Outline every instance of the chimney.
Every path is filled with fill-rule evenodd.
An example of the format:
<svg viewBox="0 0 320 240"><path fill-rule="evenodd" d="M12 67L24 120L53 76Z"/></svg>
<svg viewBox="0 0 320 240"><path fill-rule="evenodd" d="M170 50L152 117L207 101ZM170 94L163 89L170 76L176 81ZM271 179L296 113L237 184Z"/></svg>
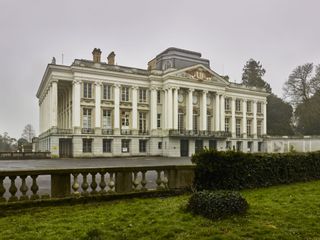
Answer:
<svg viewBox="0 0 320 240"><path fill-rule="evenodd" d="M116 56L114 52L113 51L108 55L107 60L108 58L108 64L111 65L115 65L115 56Z"/></svg>
<svg viewBox="0 0 320 240"><path fill-rule="evenodd" d="M100 63L101 59L101 50L98 48L94 48L94 50L92 52L93 57L93 61L96 63Z"/></svg>

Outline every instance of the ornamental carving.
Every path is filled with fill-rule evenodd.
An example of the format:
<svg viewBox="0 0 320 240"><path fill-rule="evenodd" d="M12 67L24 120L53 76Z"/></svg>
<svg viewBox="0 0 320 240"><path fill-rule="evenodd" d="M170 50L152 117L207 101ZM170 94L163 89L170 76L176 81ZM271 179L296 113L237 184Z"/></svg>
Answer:
<svg viewBox="0 0 320 240"><path fill-rule="evenodd" d="M195 68L197 69L193 69L186 72L188 74L191 76L193 77L191 78L197 79L201 81L206 80L211 80L213 76L211 73L206 70L202 68Z"/></svg>

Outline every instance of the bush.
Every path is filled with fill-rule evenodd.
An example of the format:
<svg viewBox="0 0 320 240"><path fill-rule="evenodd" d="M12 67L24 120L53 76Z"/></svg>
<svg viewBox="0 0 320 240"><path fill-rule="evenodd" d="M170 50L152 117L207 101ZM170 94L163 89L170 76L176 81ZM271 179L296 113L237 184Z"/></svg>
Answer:
<svg viewBox="0 0 320 240"><path fill-rule="evenodd" d="M248 204L246 200L241 196L239 192L229 191L209 191L205 190L203 191L195 192L190 198L186 209L195 214L201 215L210 219L221 219L231 215L240 214L244 214L248 208Z"/></svg>
<svg viewBox="0 0 320 240"><path fill-rule="evenodd" d="M267 186L320 179L320 152L300 153L287 153L259 154L246 153L230 151L224 152L207 149L199 153L193 155L192 160L196 164L194 184L195 189L200 190L206 189L209 190L228 189L236 190L248 188L265 187Z"/></svg>

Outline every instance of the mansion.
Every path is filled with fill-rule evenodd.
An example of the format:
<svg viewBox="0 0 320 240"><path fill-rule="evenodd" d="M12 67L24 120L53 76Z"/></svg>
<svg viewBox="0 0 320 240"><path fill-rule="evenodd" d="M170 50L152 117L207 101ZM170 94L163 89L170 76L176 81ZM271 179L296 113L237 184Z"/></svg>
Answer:
<svg viewBox="0 0 320 240"><path fill-rule="evenodd" d="M262 138L266 133L266 98L268 94L264 89L260 89L230 82L228 78L220 75L210 68L210 61L201 57L201 53L175 48L168 48L149 62L147 70L117 65L115 59L115 53L111 52L106 58L106 62L101 60L101 50L95 48L92 53L93 60L75 59L70 66L56 64L54 60L46 69L37 93L39 104L40 125L39 146L39 151L50 151L53 157L96 157L119 156L190 156L204 147L220 150L232 149L247 152L265 151Z"/></svg>

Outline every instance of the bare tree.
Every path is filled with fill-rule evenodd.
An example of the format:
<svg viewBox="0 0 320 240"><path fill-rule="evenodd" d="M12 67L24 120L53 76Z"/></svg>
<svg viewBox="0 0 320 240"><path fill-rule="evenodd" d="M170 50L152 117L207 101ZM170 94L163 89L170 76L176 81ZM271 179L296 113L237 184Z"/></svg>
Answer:
<svg viewBox="0 0 320 240"><path fill-rule="evenodd" d="M25 127L21 136L22 138L27 140L30 144L32 142L32 138L35 137L35 131L32 125L31 124L27 124Z"/></svg>

